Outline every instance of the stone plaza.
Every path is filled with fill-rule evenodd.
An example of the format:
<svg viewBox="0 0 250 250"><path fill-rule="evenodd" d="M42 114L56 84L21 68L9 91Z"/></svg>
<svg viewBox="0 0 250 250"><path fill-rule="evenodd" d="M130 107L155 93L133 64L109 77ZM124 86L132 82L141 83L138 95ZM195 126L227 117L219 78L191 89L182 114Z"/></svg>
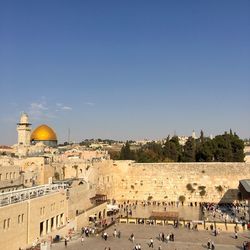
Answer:
<svg viewBox="0 0 250 250"><path fill-rule="evenodd" d="M112 250L132 250L138 242L141 244L142 249L150 249L149 246L150 238L152 237L154 241L154 249L158 249L161 244L161 249L186 250L184 249L194 250L207 249L206 245L209 239L215 243L215 249L226 250L237 249L241 249L243 242L250 240L249 232L238 233L238 239L235 239L233 233L228 233L222 232L217 236L213 236L211 231L195 231L184 228L172 228L174 226L144 225L117 224L106 230L109 236L106 242L100 235L85 237L83 244L81 241L80 235L69 242L66 248L63 241L53 244L51 249L58 250L64 249L73 250L87 249L102 250L106 247ZM162 232L166 235L172 232L175 236L175 242L170 241L169 243L159 241L158 235ZM112 236L115 228L122 233L120 238ZM132 233L134 234L135 238L134 242L130 241L129 238Z"/></svg>

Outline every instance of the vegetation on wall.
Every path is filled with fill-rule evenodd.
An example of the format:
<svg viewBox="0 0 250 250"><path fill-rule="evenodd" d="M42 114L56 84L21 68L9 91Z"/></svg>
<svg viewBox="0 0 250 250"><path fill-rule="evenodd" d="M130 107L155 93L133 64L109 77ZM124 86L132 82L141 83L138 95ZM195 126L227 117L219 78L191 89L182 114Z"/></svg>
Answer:
<svg viewBox="0 0 250 250"><path fill-rule="evenodd" d="M216 189L219 193L223 192L224 189L223 188L220 184L219 186L214 187L216 188Z"/></svg>
<svg viewBox="0 0 250 250"><path fill-rule="evenodd" d="M151 201L153 198L153 196L148 196L148 201Z"/></svg>
<svg viewBox="0 0 250 250"><path fill-rule="evenodd" d="M204 196L206 193L206 191L205 190L201 190L200 192L200 196Z"/></svg>
<svg viewBox="0 0 250 250"><path fill-rule="evenodd" d="M180 197L179 195L179 201L183 204L184 203L186 199L185 196L181 195Z"/></svg>
<svg viewBox="0 0 250 250"><path fill-rule="evenodd" d="M187 190L191 192L192 194L195 190L191 184L189 182L186 186Z"/></svg>

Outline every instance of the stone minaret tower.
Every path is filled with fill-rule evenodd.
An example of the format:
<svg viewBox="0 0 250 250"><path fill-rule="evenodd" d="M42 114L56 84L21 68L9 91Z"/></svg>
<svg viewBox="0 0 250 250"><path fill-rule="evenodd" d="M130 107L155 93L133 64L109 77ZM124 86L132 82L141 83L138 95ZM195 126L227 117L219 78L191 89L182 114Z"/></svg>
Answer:
<svg viewBox="0 0 250 250"><path fill-rule="evenodd" d="M22 113L21 118L20 116L20 121L17 125L18 139L18 145L30 146L30 140L31 130L30 126L29 119L28 115L26 113Z"/></svg>

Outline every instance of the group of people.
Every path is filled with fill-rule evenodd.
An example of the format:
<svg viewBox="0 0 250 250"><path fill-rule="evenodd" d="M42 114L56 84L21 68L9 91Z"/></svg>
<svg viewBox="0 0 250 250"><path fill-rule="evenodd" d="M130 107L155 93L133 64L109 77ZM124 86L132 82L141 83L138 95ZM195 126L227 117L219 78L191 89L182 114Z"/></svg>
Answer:
<svg viewBox="0 0 250 250"><path fill-rule="evenodd" d="M227 222L246 223L247 221L247 206L244 204L224 204L206 203L202 203L202 211L204 216L211 219L219 221L224 221L226 224Z"/></svg>
<svg viewBox="0 0 250 250"><path fill-rule="evenodd" d="M159 232L159 240L163 242L165 242L174 241L175 239L175 235L173 233L167 234L167 236L165 236L165 235L162 231L160 234Z"/></svg>
<svg viewBox="0 0 250 250"><path fill-rule="evenodd" d="M90 235L94 235L96 230L94 229L96 228L82 227L81 230L81 234L84 235L84 233L86 237L89 237Z"/></svg>
<svg viewBox="0 0 250 250"><path fill-rule="evenodd" d="M141 250L141 245L140 244L136 244L134 248L134 250Z"/></svg>
<svg viewBox="0 0 250 250"><path fill-rule="evenodd" d="M121 236L121 232L119 230L118 233L115 227L113 234L114 237L116 238L116 237L120 238Z"/></svg>
<svg viewBox="0 0 250 250"><path fill-rule="evenodd" d="M215 249L215 245L214 242L209 239L207 243L207 249L215 250L213 249Z"/></svg>

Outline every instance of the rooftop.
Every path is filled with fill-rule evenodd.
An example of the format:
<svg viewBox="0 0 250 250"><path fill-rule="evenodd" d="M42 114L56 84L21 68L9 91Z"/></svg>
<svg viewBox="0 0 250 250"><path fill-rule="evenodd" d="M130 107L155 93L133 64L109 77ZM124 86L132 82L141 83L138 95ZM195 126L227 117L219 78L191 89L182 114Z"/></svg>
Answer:
<svg viewBox="0 0 250 250"><path fill-rule="evenodd" d="M243 179L245 180L240 180L240 182L246 191L247 192L249 192L250 194L250 179Z"/></svg>

